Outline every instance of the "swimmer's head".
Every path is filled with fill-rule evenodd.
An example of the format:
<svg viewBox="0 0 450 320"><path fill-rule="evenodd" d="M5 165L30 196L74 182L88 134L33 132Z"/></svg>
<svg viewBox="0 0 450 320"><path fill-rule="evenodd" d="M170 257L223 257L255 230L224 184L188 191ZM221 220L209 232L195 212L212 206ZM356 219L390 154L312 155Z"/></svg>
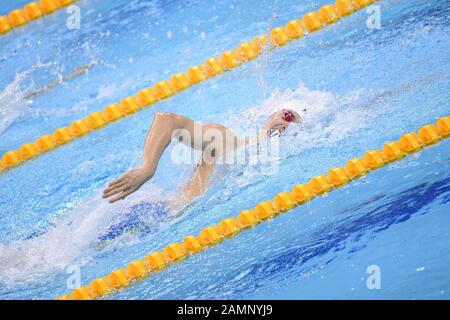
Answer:
<svg viewBox="0 0 450 320"><path fill-rule="evenodd" d="M286 108L284 108L272 114L267 120L263 127L263 131L262 133L270 137L276 135L281 135L288 128L291 123L299 123L301 119L300 115L296 111Z"/></svg>

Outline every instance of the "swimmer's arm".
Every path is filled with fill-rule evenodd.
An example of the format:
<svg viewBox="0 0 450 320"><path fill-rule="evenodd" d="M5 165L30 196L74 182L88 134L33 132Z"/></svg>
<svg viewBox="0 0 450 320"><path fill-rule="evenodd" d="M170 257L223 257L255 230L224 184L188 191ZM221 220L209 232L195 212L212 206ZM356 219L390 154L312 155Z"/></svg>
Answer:
<svg viewBox="0 0 450 320"><path fill-rule="evenodd" d="M170 143L172 138L178 130L186 130L187 135L194 138L194 128L196 124L201 128L202 124L194 122L192 119L174 113L162 112L156 112L153 123L146 137L143 154L142 166L150 176L154 175L160 159L164 151ZM192 143L191 147L195 147Z"/></svg>
<svg viewBox="0 0 450 320"><path fill-rule="evenodd" d="M230 130L226 127L218 124L208 124L203 126L203 142L202 151L203 151L201 159L190 178L183 188L183 200L187 200L189 202L194 198L199 196L206 192L209 180L212 173L218 157L222 156L227 151L235 150L239 143L239 138ZM206 132L212 130L208 133Z"/></svg>
<svg viewBox="0 0 450 320"><path fill-rule="evenodd" d="M153 177L157 168L160 159L164 151L170 143L175 130L184 130L193 137L195 133L194 126L199 125L201 129L201 124L195 122L191 119L174 113L157 112L146 138L143 153L143 157L141 167L129 171L119 178L110 183L103 193L103 198L110 198L110 203L122 200L132 193L139 189L144 183ZM196 148L193 141L191 147ZM195 139L190 140L195 141Z"/></svg>
<svg viewBox="0 0 450 320"><path fill-rule="evenodd" d="M172 198L165 201L166 206L170 209L171 212L176 212L176 215L172 215L171 218L181 216L185 211L181 209L185 209L189 203L191 203L193 199L203 194L206 190L208 184L209 178L212 172L214 167L214 163L207 163L202 160L197 166L194 171L192 175L186 184L182 188L181 193Z"/></svg>
<svg viewBox="0 0 450 320"><path fill-rule="evenodd" d="M25 95L25 100L33 98L38 95L42 94L50 90L58 85L71 79L79 76L87 72L93 67L99 63L99 61L94 61L86 65L80 67L68 74L64 76L60 79L55 80L36 90Z"/></svg>
<svg viewBox="0 0 450 320"><path fill-rule="evenodd" d="M197 166L194 172L188 181L183 188L183 194L186 199L190 202L194 198L203 194L206 190L208 184L209 178L214 168L214 163L207 163L202 160Z"/></svg>

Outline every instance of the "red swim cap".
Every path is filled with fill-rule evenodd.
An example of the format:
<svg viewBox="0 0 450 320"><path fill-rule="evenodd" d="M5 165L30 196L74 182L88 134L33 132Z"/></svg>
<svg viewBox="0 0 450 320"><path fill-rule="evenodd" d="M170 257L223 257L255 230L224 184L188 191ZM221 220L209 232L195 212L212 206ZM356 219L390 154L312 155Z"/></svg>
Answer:
<svg viewBox="0 0 450 320"><path fill-rule="evenodd" d="M296 119L295 115L290 111L288 110L283 109L282 112L283 112L282 117L283 120L289 123L295 121Z"/></svg>

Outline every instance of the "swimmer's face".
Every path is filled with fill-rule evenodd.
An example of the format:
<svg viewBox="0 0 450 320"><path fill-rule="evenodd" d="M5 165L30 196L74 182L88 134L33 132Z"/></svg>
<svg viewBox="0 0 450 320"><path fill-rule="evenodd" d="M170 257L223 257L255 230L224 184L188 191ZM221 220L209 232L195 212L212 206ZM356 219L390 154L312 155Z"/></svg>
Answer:
<svg viewBox="0 0 450 320"><path fill-rule="evenodd" d="M299 123L301 118L298 113L291 109L283 109L278 111L271 115L264 126L263 130L265 130L267 136L279 135L286 131L290 124L290 123L294 122Z"/></svg>

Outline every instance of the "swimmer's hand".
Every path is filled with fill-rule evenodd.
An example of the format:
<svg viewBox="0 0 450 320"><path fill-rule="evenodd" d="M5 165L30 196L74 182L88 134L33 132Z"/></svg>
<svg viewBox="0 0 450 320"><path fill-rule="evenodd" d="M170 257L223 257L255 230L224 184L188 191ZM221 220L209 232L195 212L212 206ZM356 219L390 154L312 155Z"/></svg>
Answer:
<svg viewBox="0 0 450 320"><path fill-rule="evenodd" d="M104 190L103 194L103 198L110 198L109 203L113 203L119 200L123 200L132 193L136 191L147 181L153 176L150 171L146 168L137 168L131 170L127 172L119 178L109 183L108 187Z"/></svg>

